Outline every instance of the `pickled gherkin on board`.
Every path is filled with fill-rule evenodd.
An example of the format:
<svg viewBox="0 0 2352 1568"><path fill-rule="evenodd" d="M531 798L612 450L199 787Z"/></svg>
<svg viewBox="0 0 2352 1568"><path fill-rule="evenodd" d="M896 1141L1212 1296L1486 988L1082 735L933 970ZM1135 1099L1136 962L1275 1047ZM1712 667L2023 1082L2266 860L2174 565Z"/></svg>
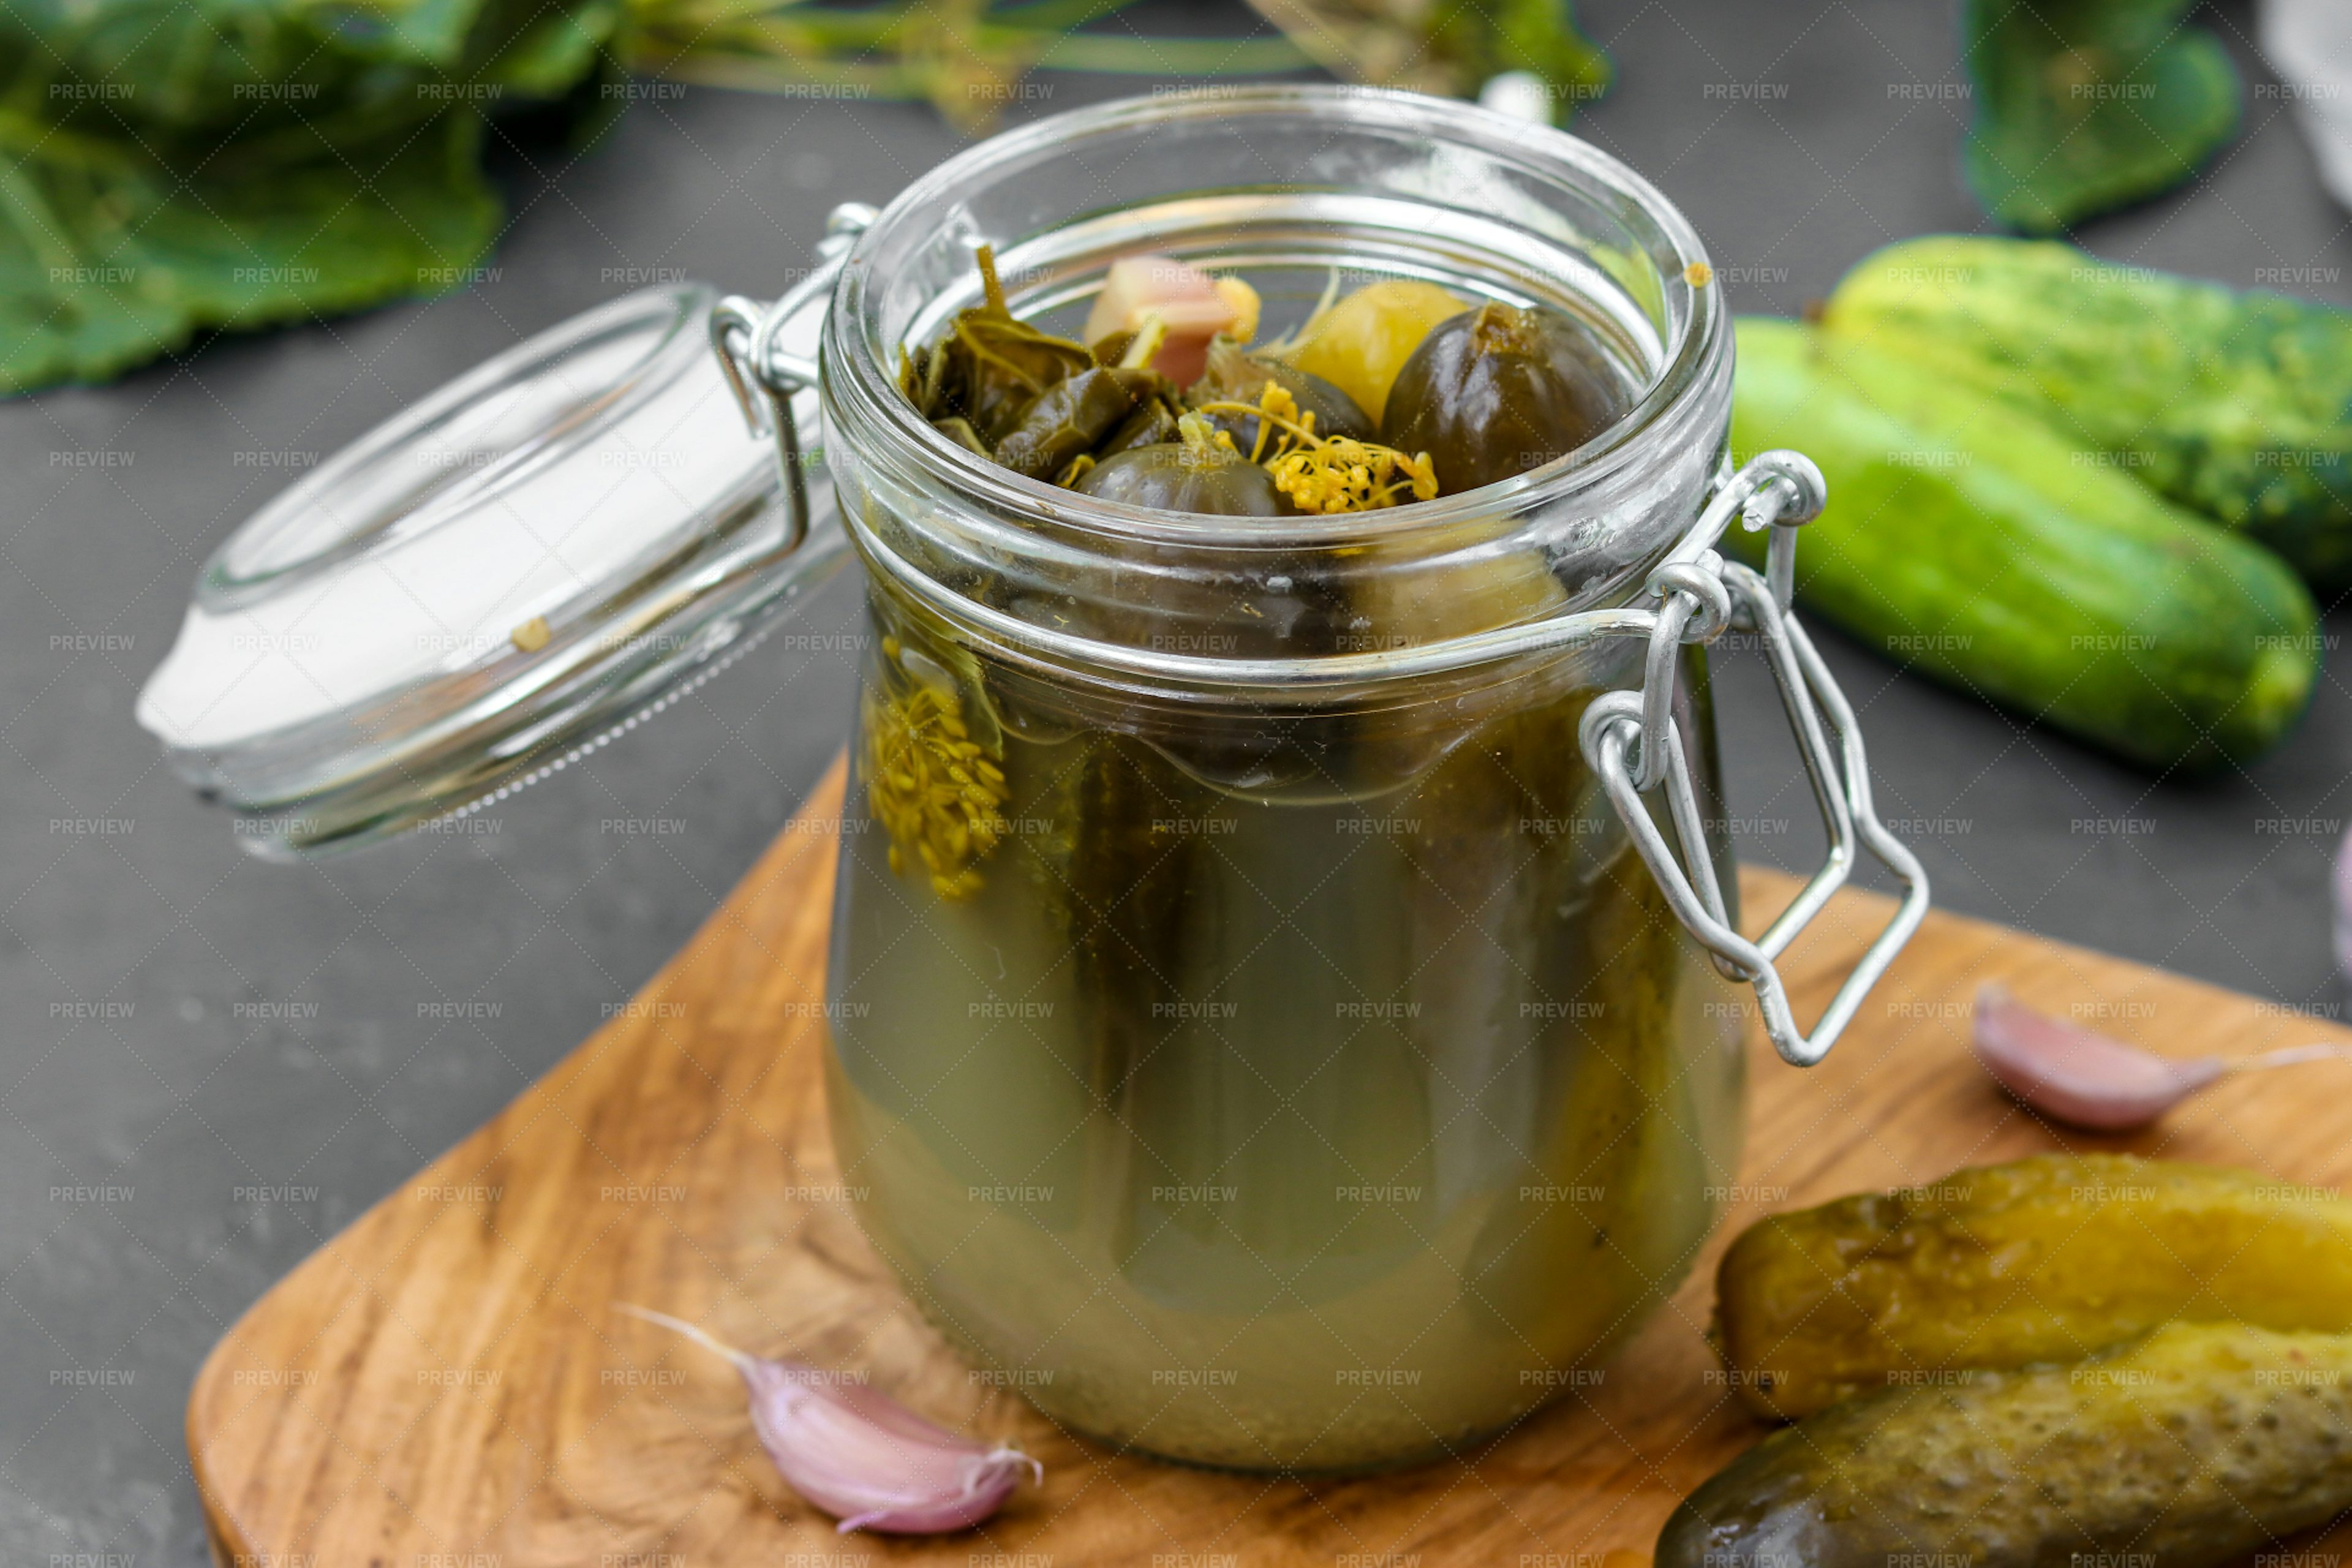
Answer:
<svg viewBox="0 0 2352 1568"><path fill-rule="evenodd" d="M1759 1221L1733 1242L1717 1272L1717 1339L1734 1384L1763 1413L1794 1418L1906 1378L2072 1361L2177 1321L2241 1322L2278 1331L2352 1331L2352 1201L2326 1190L2287 1185L2240 1171L2119 1155L2045 1155L1958 1173L1930 1185L1858 1196Z"/></svg>
<svg viewBox="0 0 2352 1568"><path fill-rule="evenodd" d="M1950 1384L1887 1391L1843 1404L1768 1437L1696 1489L1670 1518L1657 1543L1655 1568L1885 1568L1903 1562L1966 1563L1967 1568L2054 1568L2109 1562L2154 1568L2216 1568L2352 1507L2352 1338L2226 1324L2177 1323L2086 1363L2024 1372L1979 1372Z"/></svg>

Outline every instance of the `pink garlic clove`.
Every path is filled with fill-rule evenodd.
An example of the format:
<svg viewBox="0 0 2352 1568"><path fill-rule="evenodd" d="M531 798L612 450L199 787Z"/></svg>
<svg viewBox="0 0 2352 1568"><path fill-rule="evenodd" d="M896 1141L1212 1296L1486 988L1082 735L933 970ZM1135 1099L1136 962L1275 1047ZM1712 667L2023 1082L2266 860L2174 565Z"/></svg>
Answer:
<svg viewBox="0 0 2352 1568"><path fill-rule="evenodd" d="M2352 829L2348 829L2339 847L2333 869L2333 919L2332 925L2335 954L2340 973L2347 980L2352 980Z"/></svg>
<svg viewBox="0 0 2352 1568"><path fill-rule="evenodd" d="M1972 1040L1977 1058L1996 1080L2020 1100L2058 1121L2089 1130L2116 1131L2144 1127L2225 1073L2227 1066L2219 1058L2168 1058L2034 1011L2017 1001L2001 986L1988 984L1978 992Z"/></svg>
<svg viewBox="0 0 2352 1568"><path fill-rule="evenodd" d="M828 1380L813 1369L788 1363L756 1360L744 1373L754 1428L785 1479L808 1500L837 1517L842 1533L861 1528L893 1533L933 1533L964 1529L995 1513L1026 1471L1042 1482L1042 1467L1015 1449L971 1442L927 1421L870 1387Z"/></svg>
<svg viewBox="0 0 2352 1568"><path fill-rule="evenodd" d="M747 1384L753 1428L782 1477L805 1500L836 1518L840 1533L860 1529L904 1534L940 1533L966 1529L993 1515L1026 1472L1042 1484L1042 1466L1015 1448L969 1440L934 1424L869 1387L800 1363L758 1358L723 1343L693 1325L665 1314L621 1303L621 1310L672 1329L731 1361Z"/></svg>

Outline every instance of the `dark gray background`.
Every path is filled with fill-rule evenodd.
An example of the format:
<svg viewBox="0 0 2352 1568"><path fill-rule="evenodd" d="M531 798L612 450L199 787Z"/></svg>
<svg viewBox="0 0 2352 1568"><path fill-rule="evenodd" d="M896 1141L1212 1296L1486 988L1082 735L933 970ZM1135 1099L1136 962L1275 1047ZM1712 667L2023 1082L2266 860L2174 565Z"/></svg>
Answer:
<svg viewBox="0 0 2352 1568"><path fill-rule="evenodd" d="M661 721L498 812L489 835L423 838L310 868L262 866L165 773L130 716L139 684L167 647L201 556L287 478L249 454L331 451L478 358L655 274L700 277L756 294L805 258L829 204L885 198L962 142L926 107L699 92L641 104L583 158L508 150L515 216L488 276L461 294L297 331L221 340L103 390L65 390L0 405L0 1563L39 1563L59 1552L132 1553L138 1565L200 1563L204 1547L179 1426L193 1368L237 1312L296 1260L526 1085L647 977L739 877L842 742L849 671L823 640L850 628L855 589L837 583L780 645ZM2341 1011L2327 948L2325 880L2352 748L2339 655L2299 736L2259 767L2202 784L2158 782L1892 669L1830 637L1830 658L1864 716L1885 814L1910 825L1944 905L2170 966L2288 1003ZM1918 232L1980 226L1956 171L1966 104L1901 90L1957 80L1957 5L1866 0L1819 8L1732 0L1585 0L1582 19L1617 62L1618 84L1575 128L1652 176L1696 220L1741 310L1793 312L1874 246ZM2347 302L2346 216L2327 203L2280 99L2253 91L2242 137L2198 187L2085 231L2103 255L2247 285L2293 275L2300 290ZM1721 689L1734 816L1751 826L1746 854L1794 864L1812 852L1776 700L1757 669L1729 660ZM1239 32L1254 20L1237 5L1167 6L1136 17L1147 28ZM1014 117L1068 107L1137 85L1047 75ZM2269 81L2236 6L2215 14L2256 84ZM685 831L649 839L606 832L611 818L677 819ZM496 1016L446 1024L432 1015L445 1002L479 1003ZM60 820L125 820L112 836L73 835Z"/></svg>

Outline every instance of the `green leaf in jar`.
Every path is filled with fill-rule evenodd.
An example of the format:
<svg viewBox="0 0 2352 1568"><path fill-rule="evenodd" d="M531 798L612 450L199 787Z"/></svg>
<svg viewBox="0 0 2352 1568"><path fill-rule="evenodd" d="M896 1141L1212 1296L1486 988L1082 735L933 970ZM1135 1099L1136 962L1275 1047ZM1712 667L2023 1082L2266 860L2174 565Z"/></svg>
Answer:
<svg viewBox="0 0 2352 1568"><path fill-rule="evenodd" d="M1064 472L1076 458L1090 453L1154 403L1173 397L1163 377L1150 370L1092 365L1052 385L1026 405L996 442L995 461L1034 479L1051 479Z"/></svg>
<svg viewBox="0 0 2352 1568"><path fill-rule="evenodd" d="M1088 349L1015 318L1008 308L991 247L982 246L976 254L984 290L984 303L959 312L943 337L902 372L902 382L925 416L935 421L961 416L991 446L1003 443L1035 402L1067 380L1097 365ZM1132 411L1131 403L1120 410L1120 417Z"/></svg>

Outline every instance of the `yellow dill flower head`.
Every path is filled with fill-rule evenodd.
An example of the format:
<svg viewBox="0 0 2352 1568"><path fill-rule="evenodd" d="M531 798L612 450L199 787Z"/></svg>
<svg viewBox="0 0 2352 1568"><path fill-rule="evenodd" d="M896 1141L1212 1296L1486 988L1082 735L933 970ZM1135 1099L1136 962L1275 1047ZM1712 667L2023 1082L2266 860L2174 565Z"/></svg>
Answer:
<svg viewBox="0 0 2352 1568"><path fill-rule="evenodd" d="M1262 461L1279 490L1304 512L1335 513L1371 510L1436 498L1438 486L1432 458L1425 452L1411 455L1374 443L1317 434L1313 411L1302 411L1292 393L1269 378L1254 405L1225 399L1199 405L1198 413L1258 416L1259 427L1251 459ZM1237 449L1222 428L1215 438L1229 449ZM1277 436L1273 456L1265 456L1270 437Z"/></svg>
<svg viewBox="0 0 2352 1568"><path fill-rule="evenodd" d="M866 788L869 809L890 840L889 865L898 874L919 865L938 896L950 901L969 899L984 885L976 865L999 847L1007 827L1002 810L1008 791L1000 762L971 737L956 691L909 677L907 689L897 695L884 689L887 681L870 681L864 696L860 773ZM883 646L895 665L903 651L894 637Z"/></svg>
<svg viewBox="0 0 2352 1568"><path fill-rule="evenodd" d="M1258 405L1263 414L1272 416L1275 420L1299 424L1311 430L1311 415L1303 419L1295 396L1277 382L1268 378L1262 389Z"/></svg>
<svg viewBox="0 0 2352 1568"><path fill-rule="evenodd" d="M1328 514L1375 510L1436 497L1438 488L1432 460L1426 452L1409 457L1392 448L1343 437L1329 437L1285 452L1267 465L1277 488L1303 510Z"/></svg>

